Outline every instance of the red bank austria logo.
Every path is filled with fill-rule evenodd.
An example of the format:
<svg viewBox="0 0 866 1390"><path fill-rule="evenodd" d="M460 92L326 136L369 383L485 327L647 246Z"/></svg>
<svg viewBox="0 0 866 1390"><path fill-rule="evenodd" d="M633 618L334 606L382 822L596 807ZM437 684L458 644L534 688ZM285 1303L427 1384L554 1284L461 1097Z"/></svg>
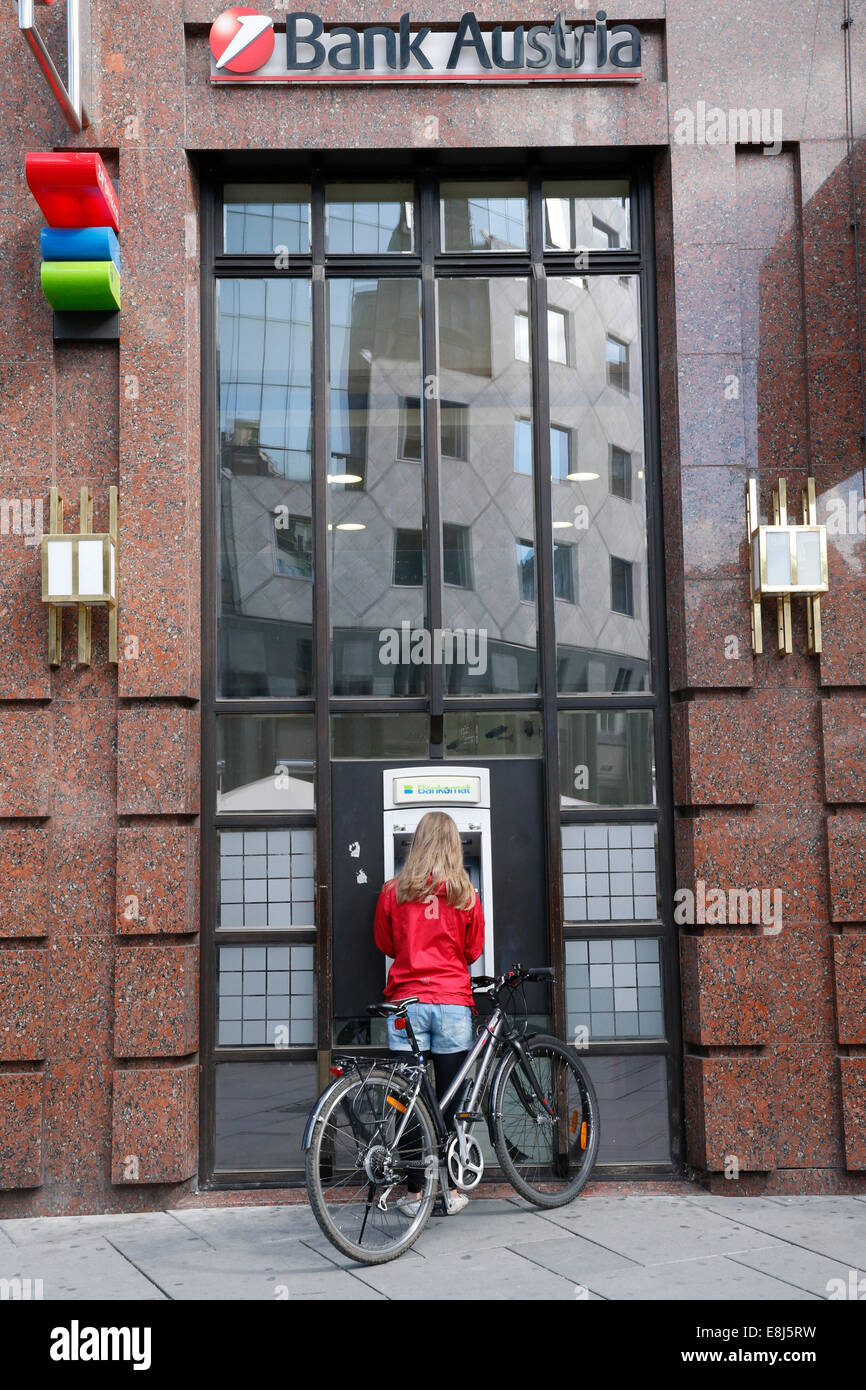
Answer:
<svg viewBox="0 0 866 1390"><path fill-rule="evenodd" d="M273 53L275 42L273 20L248 7L236 6L223 12L213 24L210 31L209 42L217 70L240 74L253 73L269 61Z"/></svg>

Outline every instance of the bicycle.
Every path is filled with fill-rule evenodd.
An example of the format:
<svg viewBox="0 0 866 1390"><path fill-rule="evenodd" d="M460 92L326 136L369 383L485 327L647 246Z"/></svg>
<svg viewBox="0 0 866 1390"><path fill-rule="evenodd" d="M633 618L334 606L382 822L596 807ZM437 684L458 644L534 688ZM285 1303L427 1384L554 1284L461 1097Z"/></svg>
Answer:
<svg viewBox="0 0 866 1390"><path fill-rule="evenodd" d="M519 964L498 978L474 977L473 994L491 996L496 1002L449 1090L438 1102L407 1013L417 997L367 1007L370 1014L395 1018L397 1029L404 1028L411 1052L390 1052L387 1057L335 1055L331 1071L335 1078L318 1099L308 1119L304 1135L306 1185L312 1210L323 1233L342 1253L364 1264L384 1263L401 1255L417 1240L429 1219L440 1182L446 1211L451 1207L450 1186L469 1192L481 1182L485 1160L473 1127L485 1119L500 1167L516 1192L540 1207L555 1208L573 1201L586 1184L594 1165L599 1141L598 1102L589 1073L574 1051L552 1036L522 1033L509 1011L515 991L526 982L554 981L550 968L523 969ZM421 1193L398 1195L410 1172L424 1175ZM459 1091L454 1131L447 1131L441 1112ZM491 1072L485 1117L481 1105Z"/></svg>

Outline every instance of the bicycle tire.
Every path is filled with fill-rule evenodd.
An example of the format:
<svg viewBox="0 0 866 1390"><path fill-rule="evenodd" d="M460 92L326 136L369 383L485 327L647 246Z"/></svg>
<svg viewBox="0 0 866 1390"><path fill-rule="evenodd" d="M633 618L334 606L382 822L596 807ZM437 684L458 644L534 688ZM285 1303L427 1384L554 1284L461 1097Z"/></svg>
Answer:
<svg viewBox="0 0 866 1390"><path fill-rule="evenodd" d="M538 1034L524 1045L546 1099L557 1109L557 1126L537 1123L537 1101L515 1052L507 1053L490 1089L495 1152L502 1169L515 1191L537 1206L551 1208L566 1205L577 1197L589 1178L597 1155L599 1139L599 1114L597 1097L588 1071L571 1049L556 1038ZM567 1165L569 1174L564 1179L561 1169ZM554 1155L554 1142L560 1144L559 1153ZM555 1058L563 1067L551 1065ZM563 1137L568 1145L562 1152ZM571 1165L579 1158L572 1173Z"/></svg>
<svg viewBox="0 0 866 1390"><path fill-rule="evenodd" d="M310 1204L321 1231L341 1253L363 1264L380 1264L398 1257L411 1247L424 1229L433 1207L438 1176L438 1148L432 1119L419 1097L401 1143L391 1156L399 1172L407 1161L414 1169L421 1165L425 1176L418 1213L413 1218L391 1204L384 1213L375 1205L386 1194L387 1181L373 1182L365 1165L372 1149L389 1150L400 1115L401 1098L412 1094L406 1081L384 1070L373 1069L368 1072L345 1075L327 1090L313 1125L305 1161L306 1186ZM339 1148L343 1163L333 1157Z"/></svg>

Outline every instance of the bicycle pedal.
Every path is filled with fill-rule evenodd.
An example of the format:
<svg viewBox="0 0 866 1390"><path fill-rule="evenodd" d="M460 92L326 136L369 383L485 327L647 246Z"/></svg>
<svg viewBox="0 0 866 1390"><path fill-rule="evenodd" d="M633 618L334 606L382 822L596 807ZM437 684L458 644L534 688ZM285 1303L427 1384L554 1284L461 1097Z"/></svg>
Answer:
<svg viewBox="0 0 866 1390"><path fill-rule="evenodd" d="M455 1114L455 1120L462 1122L478 1122L484 1119L483 1111L463 1111Z"/></svg>

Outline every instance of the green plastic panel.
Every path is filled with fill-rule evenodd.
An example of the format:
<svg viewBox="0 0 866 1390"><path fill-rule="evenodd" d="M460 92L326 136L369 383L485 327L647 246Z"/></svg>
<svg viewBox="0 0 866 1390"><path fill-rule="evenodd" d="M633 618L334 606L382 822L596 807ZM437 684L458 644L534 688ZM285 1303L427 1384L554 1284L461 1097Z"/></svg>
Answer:
<svg viewBox="0 0 866 1390"><path fill-rule="evenodd" d="M74 261L64 262L42 262L41 277L43 293L51 305L57 310L116 310L120 308L121 300L120 278L115 264L111 260L95 262Z"/></svg>

